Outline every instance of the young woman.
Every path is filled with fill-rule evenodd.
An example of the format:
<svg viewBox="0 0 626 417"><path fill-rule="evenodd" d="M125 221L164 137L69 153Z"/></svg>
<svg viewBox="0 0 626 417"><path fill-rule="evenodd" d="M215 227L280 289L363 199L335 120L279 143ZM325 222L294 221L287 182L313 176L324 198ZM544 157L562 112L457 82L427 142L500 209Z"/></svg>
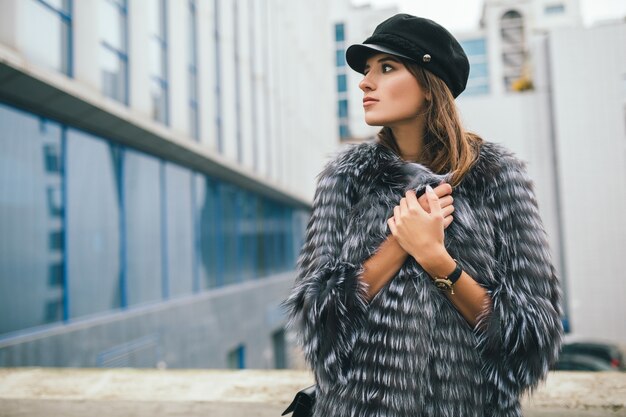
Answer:
<svg viewBox="0 0 626 417"><path fill-rule="evenodd" d="M290 328L294 329L318 384L314 416L406 417L411 416L521 416L519 397L539 384L558 355L561 342L560 291L530 178L523 163L502 145L486 141L462 129L454 100L465 88L470 65L458 41L444 28L430 20L399 13L381 23L364 43L349 47L346 54L348 64L364 76L358 87L364 92L365 121L370 125L383 126L376 140L346 147L319 174L312 212L298 264L298 275L290 296L285 300Z"/></svg>

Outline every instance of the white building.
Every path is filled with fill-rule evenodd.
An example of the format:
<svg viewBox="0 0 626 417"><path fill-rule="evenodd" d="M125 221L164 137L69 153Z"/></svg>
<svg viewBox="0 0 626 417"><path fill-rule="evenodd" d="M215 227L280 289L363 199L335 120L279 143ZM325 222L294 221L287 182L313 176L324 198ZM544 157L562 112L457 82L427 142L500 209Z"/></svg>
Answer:
<svg viewBox="0 0 626 417"><path fill-rule="evenodd" d="M377 25L387 18L397 13L397 9L392 7L377 9L367 5L355 7L347 0L333 2L331 13L331 18L335 27L335 60L337 81L336 85L337 95L337 116L339 120L339 136L342 142L360 141L369 138L374 137L381 128L366 125L364 121L363 104L363 92L357 87L363 76L350 68L347 64L345 58L345 52L348 46L362 42L371 35Z"/></svg>
<svg viewBox="0 0 626 417"><path fill-rule="evenodd" d="M336 110L327 104L336 102L332 28L329 1L301 2L278 0L4 0L0 1L0 299L0 366L24 365L93 366L254 367L285 367L284 322L278 305L293 283L293 269L315 185L315 176L338 142Z"/></svg>
<svg viewBox="0 0 626 417"><path fill-rule="evenodd" d="M457 34L472 63L468 88L457 101L467 128L492 141L504 143L526 161L535 184L541 212L548 231L555 262L562 278L565 294L566 317L572 336L626 341L626 331L621 318L626 316L626 305L621 301L626 292L626 285L620 278L620 254L626 252L626 221L618 213L626 211L626 92L624 81L626 70L626 22L617 21L590 28L582 27L578 1L492 1L486 0L480 28L470 33ZM599 210L593 202L594 192L602 201Z"/></svg>

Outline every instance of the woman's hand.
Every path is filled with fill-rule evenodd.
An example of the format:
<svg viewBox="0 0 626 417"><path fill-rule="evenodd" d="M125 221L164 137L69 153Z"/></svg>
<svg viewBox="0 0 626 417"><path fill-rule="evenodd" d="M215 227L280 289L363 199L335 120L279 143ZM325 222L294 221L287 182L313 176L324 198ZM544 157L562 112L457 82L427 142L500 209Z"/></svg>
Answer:
<svg viewBox="0 0 626 417"><path fill-rule="evenodd" d="M421 264L428 263L428 260L440 257L446 252L444 244L444 230L453 220L452 213L454 209L452 203L451 188L449 184L443 184L437 187L438 191L444 197L440 198L429 185L425 194L417 199L414 190L407 191L406 197L401 199L400 204L394 208L394 216L388 220L389 228L401 247Z"/></svg>

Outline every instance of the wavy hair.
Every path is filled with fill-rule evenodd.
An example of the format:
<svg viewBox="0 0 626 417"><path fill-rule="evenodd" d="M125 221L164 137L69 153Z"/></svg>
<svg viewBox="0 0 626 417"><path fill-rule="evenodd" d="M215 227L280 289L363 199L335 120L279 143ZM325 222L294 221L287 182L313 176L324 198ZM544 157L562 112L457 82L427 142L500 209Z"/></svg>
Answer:
<svg viewBox="0 0 626 417"><path fill-rule="evenodd" d="M475 134L464 130L452 93L442 79L418 65L402 59L402 61L410 73L416 78L426 97L426 132L419 162L430 168L434 172L440 174L452 172L450 183L453 187L459 184L464 176L476 161L483 139ZM390 127L383 127L377 135L378 141L399 155L401 154Z"/></svg>

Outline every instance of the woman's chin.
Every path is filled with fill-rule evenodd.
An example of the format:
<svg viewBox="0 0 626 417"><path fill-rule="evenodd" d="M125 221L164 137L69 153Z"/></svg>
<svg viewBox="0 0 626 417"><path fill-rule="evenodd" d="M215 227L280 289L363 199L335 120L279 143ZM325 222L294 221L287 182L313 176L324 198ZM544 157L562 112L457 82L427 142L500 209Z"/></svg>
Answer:
<svg viewBox="0 0 626 417"><path fill-rule="evenodd" d="M385 121L379 118L369 117L366 116L365 119L365 123L370 126L383 126L385 125Z"/></svg>

